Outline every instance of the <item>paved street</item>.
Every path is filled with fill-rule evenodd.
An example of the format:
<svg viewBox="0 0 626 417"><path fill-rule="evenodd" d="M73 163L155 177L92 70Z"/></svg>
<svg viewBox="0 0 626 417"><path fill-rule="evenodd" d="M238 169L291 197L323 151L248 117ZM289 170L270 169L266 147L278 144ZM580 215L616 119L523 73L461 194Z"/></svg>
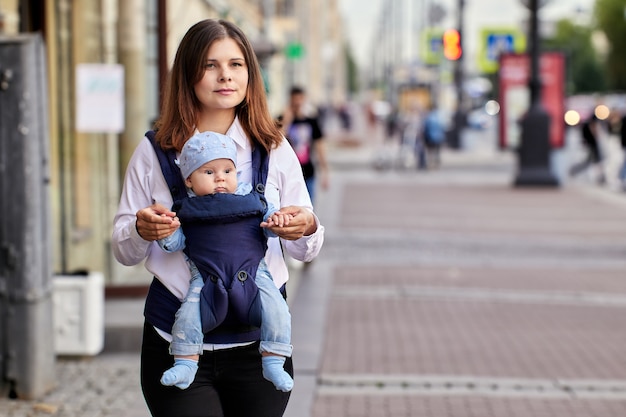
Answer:
<svg viewBox="0 0 626 417"><path fill-rule="evenodd" d="M296 368L315 390L309 398L295 390L289 417L323 416L367 417L426 416L482 417L495 416L626 416L626 357L622 354L626 341L626 198L612 191L598 189L581 180L557 189L513 189L511 185L516 171L510 154L493 154L477 146L463 154L445 153L442 170L423 173L410 170L344 170L319 209L323 219L327 211L333 213L322 258L314 263L303 278L294 305L294 317L324 315L324 319L311 318L307 326L296 325L296 346L308 346L308 357L298 350Z"/></svg>
<svg viewBox="0 0 626 417"><path fill-rule="evenodd" d="M626 329L626 195L580 180L556 189L513 189L515 165L512 154L495 152L482 132L471 133L466 152L445 151L441 169L421 173L409 166L378 170L372 164L380 155L399 155L402 150L372 142L330 142L331 188L318 194L317 211L328 232L322 255L306 268L294 265L294 278L288 288L292 312L296 384L286 417L491 417L623 417L626 413ZM36 402L0 399L0 415L9 417L148 416L138 384L139 366L137 344L141 314L141 300L107 300L107 350L96 358L58 360L58 389ZM114 343L113 330L125 340Z"/></svg>

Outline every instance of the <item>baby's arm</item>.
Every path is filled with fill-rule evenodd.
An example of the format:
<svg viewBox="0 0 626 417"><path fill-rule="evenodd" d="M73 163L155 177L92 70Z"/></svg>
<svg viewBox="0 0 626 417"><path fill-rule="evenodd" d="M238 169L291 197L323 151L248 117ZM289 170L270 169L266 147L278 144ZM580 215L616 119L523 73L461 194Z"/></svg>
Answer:
<svg viewBox="0 0 626 417"><path fill-rule="evenodd" d="M164 238L157 241L160 247L166 252L175 252L181 250L185 248L185 237L182 228L177 228L170 236Z"/></svg>

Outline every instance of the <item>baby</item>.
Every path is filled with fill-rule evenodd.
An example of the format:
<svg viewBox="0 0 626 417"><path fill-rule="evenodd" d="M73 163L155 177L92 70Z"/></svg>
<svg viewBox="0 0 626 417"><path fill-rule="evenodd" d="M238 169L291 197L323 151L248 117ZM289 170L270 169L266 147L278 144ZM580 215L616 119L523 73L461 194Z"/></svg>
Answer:
<svg viewBox="0 0 626 417"><path fill-rule="evenodd" d="M251 183L238 183L236 165L237 155L236 146L233 140L227 136L213 132L202 132L195 135L187 141L182 150L178 162L190 198L220 193L232 193L244 196L252 191ZM291 356L292 348L290 341L291 326L289 310L286 301L274 283L264 260L261 259L254 280L258 288L261 305L261 341L259 350L262 356L263 375L280 390L286 392L293 388L293 380L283 367L286 357ZM195 263L186 256L191 273L190 287L186 297L176 315L176 319L172 329L172 340L170 344L170 352L174 357L174 366L165 371L161 379L161 384L186 389L193 382L198 366L199 356L203 350L203 334L200 313L200 293L204 284L203 279ZM278 212L268 204L263 220L268 225L263 229L266 237L276 237L267 227L288 225L291 216ZM172 252L184 249L186 245L184 232L179 228L175 233L157 242L164 251ZM217 227L209 225L204 227Z"/></svg>

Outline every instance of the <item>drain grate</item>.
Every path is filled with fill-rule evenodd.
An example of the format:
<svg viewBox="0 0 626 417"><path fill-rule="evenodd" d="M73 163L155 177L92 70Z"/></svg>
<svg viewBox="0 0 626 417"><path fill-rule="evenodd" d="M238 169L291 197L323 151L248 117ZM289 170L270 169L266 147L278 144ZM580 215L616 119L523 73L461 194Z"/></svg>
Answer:
<svg viewBox="0 0 626 417"><path fill-rule="evenodd" d="M626 399L626 380L585 380L502 378L463 376L384 375L358 374L351 375L333 374L323 374L318 379L318 392L322 395L373 395L377 394L386 395L459 395L520 397L609 399L622 400Z"/></svg>

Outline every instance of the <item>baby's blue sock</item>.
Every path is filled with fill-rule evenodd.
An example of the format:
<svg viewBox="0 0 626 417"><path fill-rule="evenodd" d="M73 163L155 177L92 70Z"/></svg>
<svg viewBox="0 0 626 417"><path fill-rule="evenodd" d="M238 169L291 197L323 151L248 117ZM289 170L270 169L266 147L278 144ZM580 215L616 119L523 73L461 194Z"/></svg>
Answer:
<svg viewBox="0 0 626 417"><path fill-rule="evenodd" d="M194 380L198 367L198 362L193 360L180 358L175 358L175 363L173 367L164 372L160 382L164 385L169 386L173 385L181 389L185 389L189 387Z"/></svg>
<svg viewBox="0 0 626 417"><path fill-rule="evenodd" d="M293 387L293 378L284 370L283 366L285 361L285 357L269 355L271 356L262 356L263 377L273 383L278 390L285 392L291 391Z"/></svg>

